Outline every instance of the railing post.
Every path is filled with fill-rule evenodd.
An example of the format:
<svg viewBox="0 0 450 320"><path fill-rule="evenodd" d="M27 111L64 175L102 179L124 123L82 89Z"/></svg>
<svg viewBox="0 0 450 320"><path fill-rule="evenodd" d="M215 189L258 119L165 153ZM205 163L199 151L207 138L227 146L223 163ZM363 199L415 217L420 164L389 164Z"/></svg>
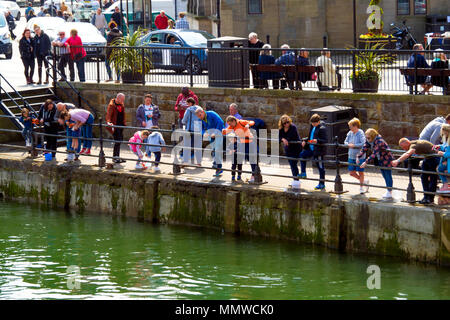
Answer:
<svg viewBox="0 0 450 320"><path fill-rule="evenodd" d="M101 116L99 119L99 132L100 144L100 148L98 164L100 168L101 168L105 167L106 163L105 154L104 155L103 144L103 120Z"/></svg>
<svg viewBox="0 0 450 320"><path fill-rule="evenodd" d="M263 182L263 178L261 174L261 171L259 165L259 136L257 134L257 146L256 159L257 157L256 169L254 175L254 180L255 184L262 184Z"/></svg>
<svg viewBox="0 0 450 320"><path fill-rule="evenodd" d="M418 92L417 87L418 89L417 78L417 52L414 52L414 70L415 68L414 72L415 76L414 74L414 93L416 96Z"/></svg>
<svg viewBox="0 0 450 320"><path fill-rule="evenodd" d="M336 170L336 174L334 188L334 193L339 194L340 194L344 193L342 181L340 174L340 162L338 152L339 145L337 136L336 135L334 139L335 147L335 156Z"/></svg>
<svg viewBox="0 0 450 320"><path fill-rule="evenodd" d="M190 86L192 89L193 85L193 58L192 49L190 49Z"/></svg>
<svg viewBox="0 0 450 320"><path fill-rule="evenodd" d="M100 58L99 47L96 47L96 56L97 60L96 58L97 75L97 83L100 83Z"/></svg>
<svg viewBox="0 0 450 320"><path fill-rule="evenodd" d="M53 47L53 63L52 67L53 79L53 90L56 91L56 87L57 87L56 83L58 79L57 78L57 73L56 66L57 62L56 47Z"/></svg>
<svg viewBox="0 0 450 320"><path fill-rule="evenodd" d="M244 49L240 49L241 55L241 89L244 89ZM255 88L255 83L253 83L253 87ZM254 78L253 75L252 73L252 78ZM247 53L250 54L250 52Z"/></svg>
<svg viewBox="0 0 450 320"><path fill-rule="evenodd" d="M409 183L407 189L407 202L410 203L414 203L416 202L416 198L414 186L412 182L412 174L413 176L412 167L412 163L411 159L408 159L408 167Z"/></svg>
<svg viewBox="0 0 450 320"><path fill-rule="evenodd" d="M178 154L176 152L172 152L174 153L174 158L173 169L172 173L173 175L177 175L181 174L181 168L179 164L178 166ZM174 122L171 126L172 134L172 138L176 127L175 123ZM177 151L176 149L175 151Z"/></svg>
<svg viewBox="0 0 450 320"><path fill-rule="evenodd" d="M145 67L145 63L144 48L142 48L141 51L141 59L143 75L142 78L142 84L144 87L145 83L145 78L146 74L145 73L146 68Z"/></svg>

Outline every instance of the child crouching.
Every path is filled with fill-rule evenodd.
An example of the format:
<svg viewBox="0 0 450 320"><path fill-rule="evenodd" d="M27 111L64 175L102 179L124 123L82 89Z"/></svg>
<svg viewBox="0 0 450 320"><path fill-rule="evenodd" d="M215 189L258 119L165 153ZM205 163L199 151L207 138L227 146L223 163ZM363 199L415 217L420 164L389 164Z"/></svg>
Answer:
<svg viewBox="0 0 450 320"><path fill-rule="evenodd" d="M133 144L129 144L130 149L138 158L135 168L138 169L146 169L146 167L142 160L143 158L143 154L141 150L141 145ZM141 131L137 131L129 140L129 142L136 143L142 143L147 139L149 135L149 131L145 130Z"/></svg>
<svg viewBox="0 0 450 320"><path fill-rule="evenodd" d="M161 147L166 145L163 137L160 132L154 131L153 132L150 130L151 132L145 142L149 144L146 147L146 154L148 158L152 158L151 157L152 152L155 156L155 161L153 165L152 165L154 172L160 172L160 168L158 167L161 157L161 150L165 151L163 150L165 149ZM159 129L158 126L152 126L150 129Z"/></svg>

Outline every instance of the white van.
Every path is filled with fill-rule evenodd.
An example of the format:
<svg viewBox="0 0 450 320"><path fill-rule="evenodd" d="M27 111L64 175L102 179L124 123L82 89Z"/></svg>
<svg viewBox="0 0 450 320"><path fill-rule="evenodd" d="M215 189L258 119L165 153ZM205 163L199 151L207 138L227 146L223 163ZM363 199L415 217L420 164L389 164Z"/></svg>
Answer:
<svg viewBox="0 0 450 320"><path fill-rule="evenodd" d="M5 54L6 58L7 59L11 59L12 55L12 43L10 38L10 34L8 24L6 20L4 11L0 11L0 54Z"/></svg>

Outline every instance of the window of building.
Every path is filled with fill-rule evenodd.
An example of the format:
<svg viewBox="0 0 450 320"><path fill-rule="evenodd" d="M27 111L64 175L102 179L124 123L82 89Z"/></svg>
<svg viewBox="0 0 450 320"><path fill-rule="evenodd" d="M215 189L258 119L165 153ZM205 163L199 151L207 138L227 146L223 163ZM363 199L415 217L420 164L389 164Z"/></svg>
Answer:
<svg viewBox="0 0 450 320"><path fill-rule="evenodd" d="M262 0L248 0L248 14L262 14Z"/></svg>
<svg viewBox="0 0 450 320"><path fill-rule="evenodd" d="M397 3L397 15L410 15L410 0L398 0Z"/></svg>
<svg viewBox="0 0 450 320"><path fill-rule="evenodd" d="M427 0L414 0L414 14L417 15L427 14Z"/></svg>

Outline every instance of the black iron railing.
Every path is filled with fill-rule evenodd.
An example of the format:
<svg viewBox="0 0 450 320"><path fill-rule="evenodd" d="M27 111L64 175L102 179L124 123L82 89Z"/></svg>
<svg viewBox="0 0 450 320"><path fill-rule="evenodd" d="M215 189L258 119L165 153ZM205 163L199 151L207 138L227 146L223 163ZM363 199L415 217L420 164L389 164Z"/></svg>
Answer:
<svg viewBox="0 0 450 320"><path fill-rule="evenodd" d="M435 94L450 94L448 83L450 71L445 69L422 68L415 63L408 65L409 60L422 54L431 67L436 51L384 50L341 49L285 49L275 48L268 50L249 48L190 48L160 44L154 46L136 47L116 47L84 46L87 53L85 68L86 81L102 82L107 81L121 81L140 84L171 84L181 86L198 86L272 89L283 88L329 91L340 90L366 92L390 92L418 94L422 92L422 84L435 83L429 92ZM135 56L141 60L148 59L151 63L151 70L141 78L131 79L125 73L137 73L135 66L127 66L126 70L118 70L106 55L107 50L135 50ZM248 60L249 52L256 50L265 63L272 61L266 56L272 56L274 60L287 53L291 53L294 57L280 60L285 68L277 71L257 71L256 67L259 63L251 65ZM373 66L374 73L365 75L358 63L361 59L383 60ZM299 70L296 75L291 65L305 66L306 62L310 66L322 67L324 71L312 72ZM357 87L357 82L371 80L377 84L376 89L367 86L368 81ZM450 51L442 51L446 56L450 56ZM323 56L329 51L329 60Z"/></svg>
<svg viewBox="0 0 450 320"><path fill-rule="evenodd" d="M310 177L304 179L333 184L333 190L329 192L336 194L345 194L344 185L361 185L357 182L343 181L341 174L341 169L349 165L354 165L345 161L341 161L339 155L339 149L347 149L348 146L338 143L336 136L333 143L327 144L322 144L322 146L332 146L335 148L334 159L328 160L320 160L295 158L279 155L272 155L256 152L257 165L261 164L262 157L268 157L282 161L292 160L297 161L322 162L335 171L334 175L334 179L326 178L322 181L317 177ZM384 185L374 184L363 184L367 187L402 191L406 192L406 202L413 204L416 202L416 193L433 196L445 196L445 194L434 192L416 190L413 183L413 179L414 175L438 175L445 176L450 178L450 174L433 171L428 171L413 169L412 165L412 161L408 161L408 168L390 167L382 167L380 168L392 171L394 181L401 181L407 179L407 188L393 187L389 188ZM188 138L192 133L182 130L177 129L173 126L171 130L165 129L150 129L153 131L164 133L172 133L171 144L166 144L165 147L172 151L174 157L169 162L165 161L158 162L159 164L172 166L172 175L181 175L183 167L199 168L203 169L216 171L217 169L210 166L201 166L190 164L182 163L178 156L179 151L183 150L184 152L199 151L203 153L210 150L203 147L195 147L178 144L180 135ZM119 141L108 138L105 134L105 128L137 129L140 130L144 128L127 126L115 126L105 125L102 118L99 118L97 123L91 125L99 128L99 138L88 138L80 137L79 140L89 140L98 144L99 153L82 156L98 158L98 167L106 167L108 158L113 161L114 157L105 155L104 143L117 143L129 145L135 145L144 147L151 146L161 146L147 143L142 143L130 142L126 140ZM63 150L49 150L44 147L38 148L36 145L37 137L54 137L68 139L73 137L59 134L51 134L35 131L33 131L33 141L32 146L28 147L15 144L0 144L0 147L5 147L13 149L29 151L31 158L36 158L39 152L54 152L66 154L73 153L72 151ZM262 172L259 170L255 172L242 170L241 173L254 175L255 179L253 184L258 185L264 183L264 177L273 177L291 179L297 179L300 177L287 174L282 174L270 172ZM428 157L441 157L437 154L426 156L414 156L409 159L425 159ZM0 132L11 132L20 133L22 130L17 130L0 128ZM256 140L265 142L278 141L278 139L268 139L260 137ZM368 170L379 169L379 166L367 165ZM127 161L137 161L137 158L120 157ZM225 157L227 150L225 147L219 151ZM401 150L389 150L395 154L404 153ZM155 164L155 160L142 160L145 162ZM226 168L220 169L229 172L233 170ZM300 190L291 189L295 192L300 192ZM0 117L10 117L12 116L2 115ZM238 154L244 156L244 153L237 152Z"/></svg>

